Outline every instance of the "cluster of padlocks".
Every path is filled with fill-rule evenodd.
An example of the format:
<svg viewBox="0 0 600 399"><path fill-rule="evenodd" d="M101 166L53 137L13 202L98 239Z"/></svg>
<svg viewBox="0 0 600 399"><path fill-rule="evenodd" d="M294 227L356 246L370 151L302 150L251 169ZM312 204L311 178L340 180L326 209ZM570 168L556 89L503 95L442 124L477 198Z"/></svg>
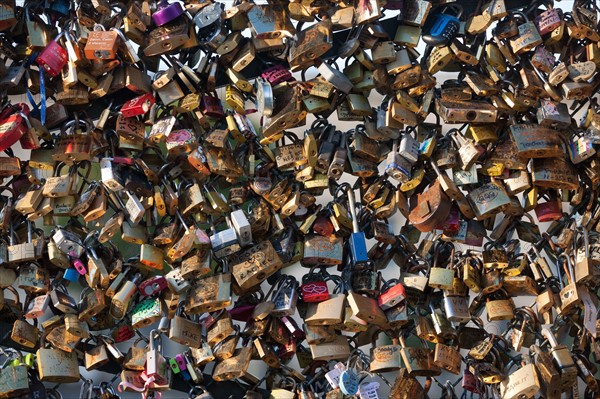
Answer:
<svg viewBox="0 0 600 399"><path fill-rule="evenodd" d="M239 0L227 5L213 0L45 0L20 2L0 0L0 151L0 271L0 398L59 398L67 384L80 384L80 399L116 399L119 391L140 392L143 398L341 399L350 397L408 399L473 397L506 399L599 397L598 289L600 281L600 160L596 152L600 141L598 4L592 0L574 0L571 9L555 8L552 0L429 1L421 0L301 0L256 2ZM180 352L167 353L167 340Z"/></svg>

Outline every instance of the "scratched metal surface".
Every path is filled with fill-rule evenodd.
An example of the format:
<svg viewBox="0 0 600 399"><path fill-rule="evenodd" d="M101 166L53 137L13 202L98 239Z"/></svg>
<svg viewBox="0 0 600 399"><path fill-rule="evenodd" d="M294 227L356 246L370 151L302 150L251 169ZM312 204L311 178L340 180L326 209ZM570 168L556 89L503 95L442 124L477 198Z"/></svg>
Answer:
<svg viewBox="0 0 600 399"><path fill-rule="evenodd" d="M80 371L83 378L90 378L97 384L102 381L110 380L121 369L113 362L101 371L88 372L81 366ZM227 399L231 394L236 398L241 398L243 393L239 386L234 383L220 384L209 388L215 399ZM186 399L189 386L178 381L174 386L174 391L163 393L163 399ZM60 389L64 399L79 399L80 383L62 385ZM165 356L170 357L187 349L164 338ZM248 372L260 378L266 370L266 366L260 361L252 361ZM287 268L283 271L300 279L307 270L298 264ZM337 47L346 38L347 32L341 31L334 34L334 48L326 56L333 57ZM396 234L405 223L405 219L398 213L389 221ZM469 15L477 6L479 2L475 0L461 0L465 15ZM91 117L97 117L103 108L107 106L110 99L100 99L90 113ZM383 21L384 28L393 36L396 25L396 17L391 17ZM256 76L261 67L257 63L244 70L244 75L249 78ZM500 333L503 329L503 325L496 323L486 323L485 328L489 333ZM353 123L343 122L336 122L333 116L330 121L341 130L347 130L354 127ZM387 279L393 277L397 272L392 262L383 272L383 277ZM436 75L439 86L444 80L456 77L456 73L449 73L443 72ZM530 2L522 0L506 0L507 8L519 7ZM374 91L369 98L372 106L378 105L382 101L382 97ZM433 398L441 398L441 390L434 383L428 397ZM571 9L573 0L556 2L555 7L566 9ZM447 380L456 381L457 377L448 373L444 373L437 379L443 383ZM381 380L380 398L387 398L389 390ZM139 393L120 393L121 398L126 399L140 398ZM6 334L10 335L10 331L6 330L7 326L0 325L0 342ZM134 341L118 344L124 354L133 343ZM516 306L531 305L530 299L522 300L516 299ZM29 151L17 151L16 155L24 159L28 159ZM13 96L12 102L27 101L26 96ZM393 382L396 374L392 372L383 374L389 381ZM327 203L331 198L326 194L319 198L320 203ZM72 285L69 289L76 298L79 293L77 287ZM259 125L259 118L256 114L251 116L255 125ZM307 72L306 79L310 78L316 74L314 69ZM541 223L539 228L544 232L549 224ZM119 98L121 102L126 101L121 92L114 98ZM424 47L422 41L417 49L423 54ZM220 76L220 83L222 87L225 83L225 76ZM293 360L290 366L298 369L297 362ZM224 89L219 89L218 94L224 98ZM303 132L304 128L291 129L299 133ZM307 120L309 126L313 119L311 114ZM127 256L126 246L123 246L124 255ZM147 335L150 329L146 329L141 331ZM363 347L364 352L368 353L369 347ZM267 292L269 287L265 284L263 288ZM368 246L373 245L374 240L370 240ZM206 372L210 373L213 369L209 367ZM224 1L227 6L232 1ZM47 311L46 318L51 317ZM464 356L467 352L461 351ZM16 2L22 4L22 0ZM301 79L298 73L297 79Z"/></svg>

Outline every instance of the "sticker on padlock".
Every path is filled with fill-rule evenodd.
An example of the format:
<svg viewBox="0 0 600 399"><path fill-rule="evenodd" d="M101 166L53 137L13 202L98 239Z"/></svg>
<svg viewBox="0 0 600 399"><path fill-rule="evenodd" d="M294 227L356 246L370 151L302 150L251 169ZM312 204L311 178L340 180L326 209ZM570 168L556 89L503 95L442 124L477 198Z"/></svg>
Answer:
<svg viewBox="0 0 600 399"><path fill-rule="evenodd" d="M378 390L380 386L379 382L374 381L373 382L363 383L360 384L359 389L358 396L359 394L360 399L377 399L379 398L378 394Z"/></svg>
<svg viewBox="0 0 600 399"><path fill-rule="evenodd" d="M325 374L325 377L329 383L334 389L339 387L340 378L342 373L346 368L344 364L340 362L337 362L332 369Z"/></svg>

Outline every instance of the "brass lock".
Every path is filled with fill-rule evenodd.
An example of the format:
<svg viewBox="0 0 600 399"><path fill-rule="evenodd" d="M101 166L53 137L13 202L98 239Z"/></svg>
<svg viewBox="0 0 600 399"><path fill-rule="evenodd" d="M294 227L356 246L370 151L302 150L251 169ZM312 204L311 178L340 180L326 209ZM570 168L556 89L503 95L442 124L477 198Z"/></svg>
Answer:
<svg viewBox="0 0 600 399"><path fill-rule="evenodd" d="M570 11L545 1L524 5L491 0L478 4L440 4L424 0L296 1L280 4L132 0L120 6L104 0L27 2L19 8L9 0L0 3L0 87L7 96L28 95L29 102L5 101L0 114L0 210L0 322L9 327L0 374L0 397L44 396L43 383L79 382L79 362L89 370L103 370L113 358L121 367L122 389L133 392L176 391L179 377L193 384L189 398L208 398L200 369L208 365L216 382L240 380L249 398L258 398L262 379L272 398L377 397L377 383L366 373L395 371L390 398L426 398L432 379L444 371L461 376L461 384L440 385L444 398L467 393L506 398L534 397L557 398L582 378L590 398L598 391L593 361L600 361L596 302L591 292L600 280L600 208L594 199L600 183L600 166L596 154L600 138L600 107L594 97L600 64L598 12L593 1L579 0ZM80 396L117 397L107 383L84 382ZM489 320L510 324L506 339L487 334L483 311ZM162 341L167 338L191 350L177 354L162 353ZM549 344L535 346L537 322L559 325L541 331ZM558 344L561 326L577 336L571 348ZM253 376L252 360L260 360L274 370ZM537 312L517 305L524 297L535 297ZM135 340L139 337L124 356L115 344ZM10 345L36 351L37 356L17 354ZM398 21L384 21L384 9L398 14ZM398 210L406 220L404 226L395 226ZM519 359L507 356L511 348L523 352ZM296 267L308 268L299 284ZM383 281L396 264L400 274ZM356 177L353 188L345 183L348 175ZM78 301L73 298L78 283L82 286ZM293 369L294 354L303 371ZM370 354L355 348L370 344ZM468 353L464 370L460 352ZM143 327L155 326L146 338ZM48 308L57 315L43 319Z"/></svg>

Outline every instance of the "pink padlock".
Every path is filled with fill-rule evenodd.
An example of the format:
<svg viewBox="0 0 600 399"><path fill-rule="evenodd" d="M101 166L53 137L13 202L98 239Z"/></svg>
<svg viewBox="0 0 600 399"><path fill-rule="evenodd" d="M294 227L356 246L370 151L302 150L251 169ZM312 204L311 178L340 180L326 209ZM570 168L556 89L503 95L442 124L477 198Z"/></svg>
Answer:
<svg viewBox="0 0 600 399"><path fill-rule="evenodd" d="M84 264L80 259L74 258L72 264L73 262L73 266L77 271L82 276L86 274L87 272L86 268Z"/></svg>
<svg viewBox="0 0 600 399"><path fill-rule="evenodd" d="M560 9L554 9L550 8L537 16L534 20L535 25L538 30L540 35L545 35L551 32L560 26L563 22L562 13Z"/></svg>
<svg viewBox="0 0 600 399"><path fill-rule="evenodd" d="M61 46L58 42L63 34L61 34L48 44L44 50L40 53L36 59L36 61L47 73L53 77L58 76L68 61L68 53L66 49Z"/></svg>

